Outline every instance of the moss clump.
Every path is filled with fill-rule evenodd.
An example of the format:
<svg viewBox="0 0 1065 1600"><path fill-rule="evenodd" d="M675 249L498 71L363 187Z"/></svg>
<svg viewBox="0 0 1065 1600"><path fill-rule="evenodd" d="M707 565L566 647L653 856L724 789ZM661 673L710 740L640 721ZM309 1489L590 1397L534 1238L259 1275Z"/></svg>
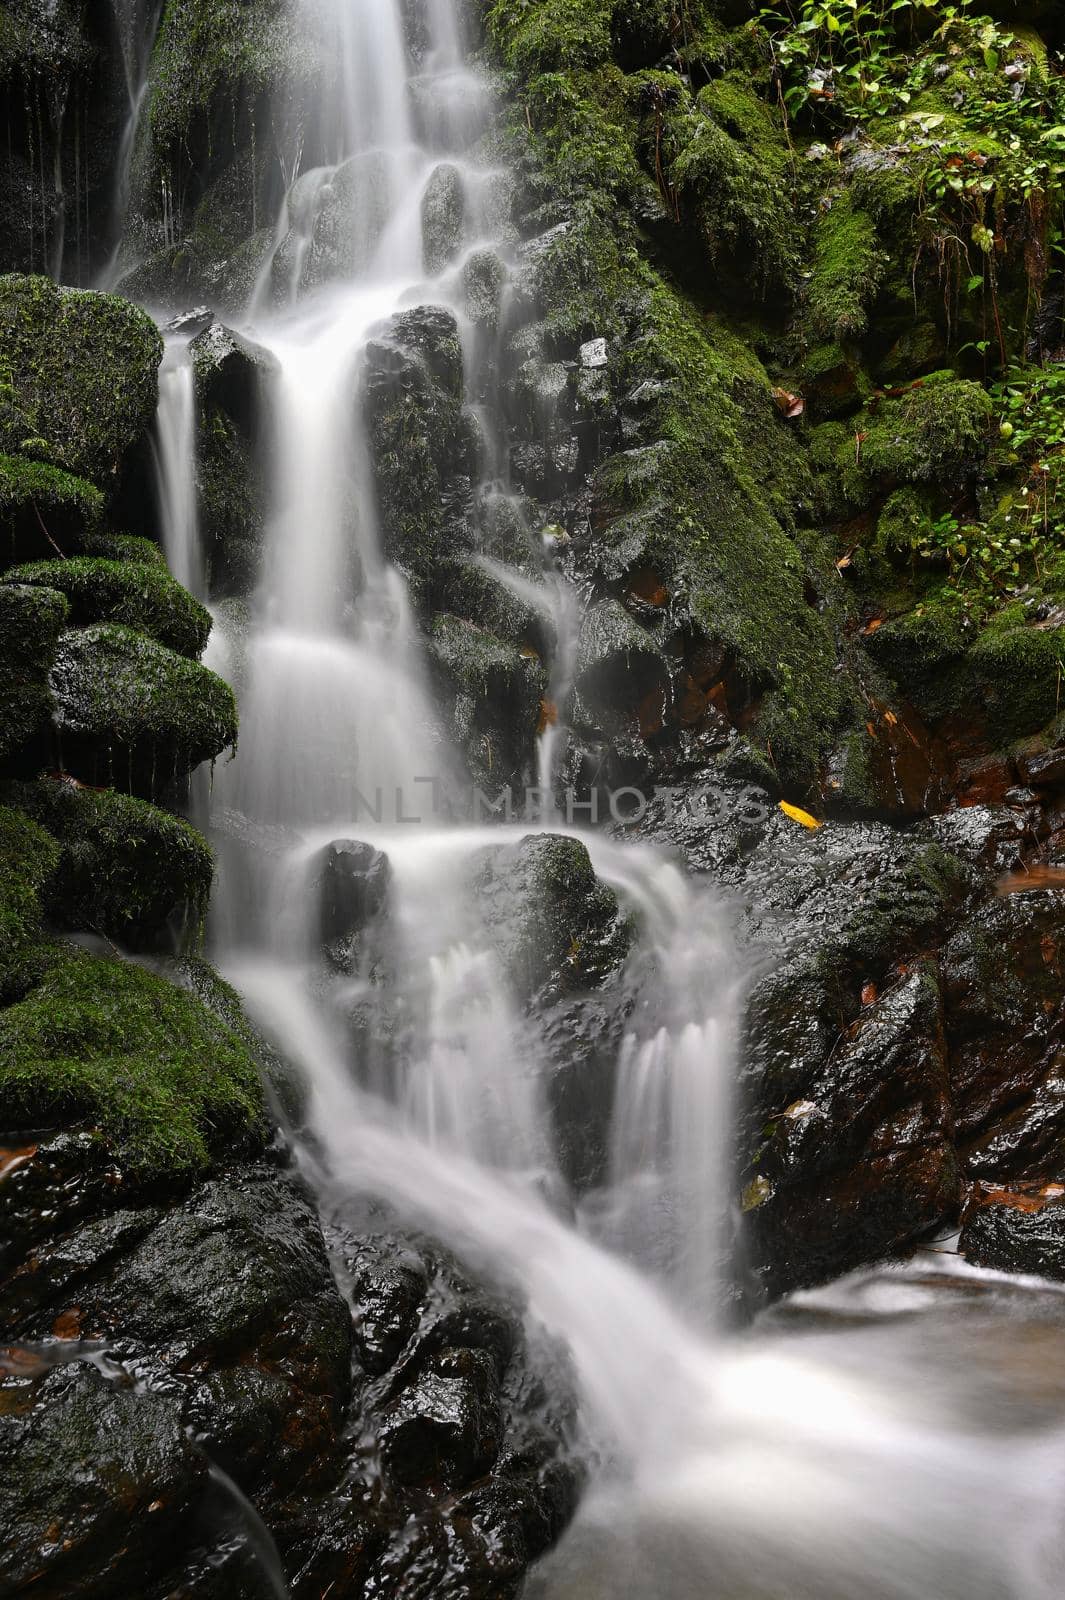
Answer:
<svg viewBox="0 0 1065 1600"><path fill-rule="evenodd" d="M611 52L612 0L539 0L539 4L518 8L506 0L501 0L488 12L487 25L497 38L505 40L507 65L526 81L539 73L593 67L607 60Z"/></svg>
<svg viewBox="0 0 1065 1600"><path fill-rule="evenodd" d="M162 782L214 757L235 742L237 725L235 700L228 685L202 665L189 661L125 625L102 623L62 635L50 679L56 706L56 723L66 764L91 780L107 774L134 790L153 793L156 777Z"/></svg>
<svg viewBox="0 0 1065 1600"><path fill-rule="evenodd" d="M87 534L82 543L83 553L113 561L130 561L166 569L166 558L161 548L146 537L100 530Z"/></svg>
<svg viewBox="0 0 1065 1600"><path fill-rule="evenodd" d="M301 33L299 16L287 0L171 0L165 9L153 56L148 114L153 141L160 150L185 141L197 119L205 119L226 100L236 109L244 96L251 102L302 66L311 72L316 64Z"/></svg>
<svg viewBox="0 0 1065 1600"><path fill-rule="evenodd" d="M984 631L968 655L967 666L976 692L985 704L992 737L1002 746L1042 728L1060 710L1065 663L1065 628L1042 629L1033 627L993 626Z"/></svg>
<svg viewBox="0 0 1065 1600"><path fill-rule="evenodd" d="M140 309L117 297L59 287L46 278L14 275L0 278L0 361L9 399L0 419L0 447L9 452L40 454L47 449L51 462L73 474L107 484L114 478L128 449L143 437L153 418L157 395L157 371L162 355L162 339L152 320Z"/></svg>
<svg viewBox="0 0 1065 1600"><path fill-rule="evenodd" d="M670 120L670 132L677 151L668 168L669 182L675 187L682 213L692 207L711 263L742 261L741 279L785 286L792 284L800 264L790 195L794 185L783 123L778 113L757 96L747 77L731 74L702 88L693 110Z"/></svg>
<svg viewBox="0 0 1065 1600"><path fill-rule="evenodd" d="M99 523L104 504L104 497L94 485L45 463L0 454L0 563L39 556L83 549Z"/></svg>
<svg viewBox="0 0 1065 1600"><path fill-rule="evenodd" d="M8 1002L23 993L32 980L32 953L41 936L42 920L42 896L59 862L59 847L46 831L18 811L3 805L0 809L0 1001Z"/></svg>
<svg viewBox="0 0 1065 1600"><path fill-rule="evenodd" d="M989 396L978 383L958 379L946 371L916 382L902 397L885 398L868 411L860 453L861 464L868 473L883 479L912 482L957 481L979 468L988 454L993 406Z"/></svg>
<svg viewBox="0 0 1065 1600"><path fill-rule="evenodd" d="M64 593L70 602L72 624L79 625L102 621L122 623L135 627L181 655L198 658L207 643L211 625L210 614L158 564L85 557L62 560L47 560L16 568L4 581L41 586Z"/></svg>
<svg viewBox="0 0 1065 1600"><path fill-rule="evenodd" d="M854 207L849 195L844 193L834 198L815 225L813 267L807 293L807 312L809 324L815 339L841 340L859 338L868 327L868 309L875 297L883 272L884 258L872 218Z"/></svg>
<svg viewBox="0 0 1065 1600"><path fill-rule="evenodd" d="M0 761L7 762L19 752L40 742L49 727L52 702L46 679L69 611L64 595L49 589L2 584L0 588Z"/></svg>
<svg viewBox="0 0 1065 1600"><path fill-rule="evenodd" d="M190 824L144 801L112 791L79 788L65 782L47 780L5 786L2 797L44 827L61 848L44 902L52 925L66 929L92 929L139 949L149 945L170 925L197 928L205 911L213 873L212 854L206 842Z"/></svg>
<svg viewBox="0 0 1065 1600"><path fill-rule="evenodd" d="M12 1131L85 1120L98 1126L122 1161L140 1177L162 1179L191 1175L239 1141L261 1138L263 1111L259 1074L243 1040L194 996L137 965L100 959L72 947L51 947L39 982L24 998L0 1013L0 1126Z"/></svg>

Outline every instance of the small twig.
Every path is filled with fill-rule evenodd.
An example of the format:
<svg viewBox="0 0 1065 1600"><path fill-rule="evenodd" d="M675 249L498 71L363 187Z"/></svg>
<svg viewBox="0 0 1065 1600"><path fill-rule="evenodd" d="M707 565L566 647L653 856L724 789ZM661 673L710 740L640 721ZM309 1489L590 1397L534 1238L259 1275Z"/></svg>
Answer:
<svg viewBox="0 0 1065 1600"><path fill-rule="evenodd" d="M35 501L31 502L36 519L41 530L59 557L65 559L64 553L60 548L48 530L40 514L39 510Z"/></svg>

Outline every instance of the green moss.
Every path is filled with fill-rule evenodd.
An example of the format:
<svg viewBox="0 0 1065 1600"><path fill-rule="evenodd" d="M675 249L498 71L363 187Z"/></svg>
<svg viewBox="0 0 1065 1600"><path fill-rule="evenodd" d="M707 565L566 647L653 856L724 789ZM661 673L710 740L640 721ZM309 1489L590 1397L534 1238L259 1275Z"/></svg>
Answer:
<svg viewBox="0 0 1065 1600"><path fill-rule="evenodd" d="M927 537L931 516L927 497L911 487L906 487L891 494L882 506L877 521L874 549L891 561L912 561L914 553Z"/></svg>
<svg viewBox="0 0 1065 1600"><path fill-rule="evenodd" d="M101 557L113 561L130 561L166 569L166 558L161 548L150 539L142 536L116 533L105 530L101 530L87 534L82 543L83 554Z"/></svg>
<svg viewBox="0 0 1065 1600"><path fill-rule="evenodd" d="M0 761L6 764L27 748L38 745L49 729L52 704L47 679L61 632L67 621L68 606L64 596L52 590L4 584L0 586Z"/></svg>
<svg viewBox="0 0 1065 1600"><path fill-rule="evenodd" d="M844 193L834 197L830 206L822 212L815 226L813 268L807 292L807 314L814 338L834 340L858 338L867 330L868 310L875 297L883 271L884 258L873 221L867 214L855 209L849 195Z"/></svg>
<svg viewBox="0 0 1065 1600"><path fill-rule="evenodd" d="M27 451L37 456L47 448L52 463L74 474L106 484L113 479L127 451L143 437L153 418L157 395L156 375L162 354L162 339L154 323L142 310L115 296L62 288L45 278L14 275L0 278L0 362L9 400L0 418L0 447L9 452Z"/></svg>
<svg viewBox="0 0 1065 1600"><path fill-rule="evenodd" d="M50 833L62 848L44 901L52 926L72 930L86 929L106 934L136 948L151 946L169 925L197 932L205 912L213 873L212 853L202 836L186 822L146 802L108 790L91 790L55 780L6 785L1 793L5 803L16 806Z"/></svg>
<svg viewBox="0 0 1065 1600"><path fill-rule="evenodd" d="M147 115L154 142L161 151L186 141L197 122L209 123L213 114L224 109L235 117L245 95L249 101L301 73L312 74L316 64L299 11L284 0L168 0L153 55Z"/></svg>
<svg viewBox="0 0 1065 1600"><path fill-rule="evenodd" d="M971 649L967 664L970 676L986 707L992 737L1003 747L1019 737L1036 732L1052 719L1060 708L1065 670L1065 628L1006 627L998 626L987 629Z"/></svg>
<svg viewBox="0 0 1065 1600"><path fill-rule="evenodd" d="M980 384L958 379L950 372L933 374L915 384L904 396L884 399L868 411L861 449L861 464L867 472L883 479L914 482L958 481L978 469L988 455L993 404Z"/></svg>
<svg viewBox="0 0 1065 1600"><path fill-rule="evenodd" d="M68 632L61 638L50 680L56 704L56 722L67 767L93 780L106 774L131 788L152 792L155 785L214 757L236 740L236 707L231 689L209 669L180 657L133 629L117 624L95 624L83 630Z"/></svg>
<svg viewBox="0 0 1065 1600"><path fill-rule="evenodd" d="M693 213L710 262L738 270L741 282L790 287L800 266L791 194L796 182L780 114L759 98L746 77L732 73L701 90L694 109L670 118L669 133L674 151L668 165L669 180L675 188L682 213Z"/></svg>
<svg viewBox="0 0 1065 1600"><path fill-rule="evenodd" d="M9 1002L25 991L33 976L32 956L42 931L42 897L59 862L59 848L50 835L21 812L0 805L0 1001Z"/></svg>
<svg viewBox="0 0 1065 1600"><path fill-rule="evenodd" d="M63 594L51 587L27 585L6 580L0 584L0 660L7 686L14 679L44 679L53 661L59 637L68 620L69 604Z"/></svg>
<svg viewBox="0 0 1065 1600"><path fill-rule="evenodd" d="M5 583L40 585L65 593L70 603L72 624L79 625L102 621L123 623L139 629L181 655L198 658L207 643L211 625L210 614L158 564L85 557L63 560L47 560L16 568L5 578Z"/></svg>
<svg viewBox="0 0 1065 1600"><path fill-rule="evenodd" d="M501 0L488 11L486 20L489 31L502 46L507 66L525 80L544 72L594 67L607 60L611 52L611 30L612 0L539 0L532 5L517 8L507 0Z"/></svg>
<svg viewBox="0 0 1065 1600"><path fill-rule="evenodd" d="M123 1162L138 1176L163 1179L194 1173L241 1141L262 1137L262 1094L257 1070L243 1040L192 995L139 966L96 958L74 948L52 947L39 983L26 997L0 1013L0 1126L13 1131L85 1120L98 1126Z"/></svg>
<svg viewBox="0 0 1065 1600"><path fill-rule="evenodd" d="M0 454L0 566L18 559L83 549L100 521L105 497L93 485L45 463Z"/></svg>

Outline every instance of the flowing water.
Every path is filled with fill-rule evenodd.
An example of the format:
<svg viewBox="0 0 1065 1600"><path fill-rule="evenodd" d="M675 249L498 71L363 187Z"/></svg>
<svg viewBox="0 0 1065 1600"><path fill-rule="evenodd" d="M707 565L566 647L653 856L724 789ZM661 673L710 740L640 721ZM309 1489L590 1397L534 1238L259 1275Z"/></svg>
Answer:
<svg viewBox="0 0 1065 1600"><path fill-rule="evenodd" d="M287 162L293 178L249 308L246 330L277 357L270 385L270 523L247 639L215 643L213 662L240 661L240 755L217 775L214 799L221 872L211 921L215 955L256 1017L307 1079L315 1168L330 1187L379 1196L441 1237L487 1275L518 1286L533 1318L570 1347L580 1387L583 1445L596 1469L573 1530L529 1582L536 1599L847 1600L859 1594L903 1600L1038 1600L1058 1593L1065 1497L1065 1300L1042 1288L1004 1284L933 1256L804 1298L748 1336L717 1326L729 1199L729 1102L745 976L726 908L649 849L584 836L596 870L634 917L640 936L631 976L639 996L619 1055L607 1186L578 1204L566 1190L545 1097L548 1046L514 995L473 882L472 866L528 829L450 825L434 811L432 779L448 781L454 762L439 734L404 581L382 556L368 457L355 402L368 334L398 307L449 305L460 322L468 392L484 437L482 498L509 494L493 406L493 348L465 317L461 264L474 250L507 248L495 216L500 177L470 154L489 108L484 86L466 66L450 0L427 0L427 44L415 71L405 47L399 0L307 0L307 30L331 65ZM314 888L323 849L336 839L368 840L391 864L387 989L400 1046L386 1048L375 1019L382 991L367 960L330 974L318 948ZM169 349L161 387L159 459L168 554L181 579L197 589L191 368L177 344ZM550 623L556 642L550 695L563 703L573 676L578 601L545 559L543 572L502 574ZM462 237L442 261L423 236L423 209L443 183L458 197ZM540 782L550 785L564 734L552 727L540 745ZM350 1016L359 1008L372 1019L353 1049ZM324 217L335 249L326 264L320 246Z"/></svg>

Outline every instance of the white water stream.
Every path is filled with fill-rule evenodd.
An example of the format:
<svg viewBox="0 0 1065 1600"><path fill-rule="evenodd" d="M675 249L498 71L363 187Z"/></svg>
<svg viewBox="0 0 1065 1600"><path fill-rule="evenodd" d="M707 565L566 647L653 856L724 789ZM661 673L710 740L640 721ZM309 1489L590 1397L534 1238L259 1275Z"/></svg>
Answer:
<svg viewBox="0 0 1065 1600"><path fill-rule="evenodd" d="M724 909L651 851L585 837L595 868L635 916L657 998L634 1012L618 1063L608 1189L578 1210L564 1190L544 1095L545 1043L508 989L494 935L469 884L469 864L488 848L518 841L527 829L449 827L433 814L427 785L452 759L441 747L403 579L383 558L355 394L368 331L399 307L442 303L456 310L468 354L479 348L463 312L457 272L465 252L493 243L490 199L498 179L469 154L487 104L483 85L465 66L450 0L427 0L428 49L415 73L404 42L399 0L307 0L307 28L332 66L292 157L293 180L245 329L273 352L270 516L263 568L244 644L239 757L216 775L215 807L241 823L220 836L221 876L212 919L215 954L254 1014L306 1077L317 1160L329 1185L382 1197L486 1271L519 1287L534 1318L570 1347L579 1381L585 1444L598 1465L574 1529L529 1583L538 1600L856 1600L1048 1600L1059 1593L1065 1501L1065 1361L1031 1334L1023 1293L1011 1301L1015 1370L1005 1370L1003 1321L954 1322L917 1269L860 1280L838 1292L859 1326L732 1336L714 1326L729 1192L729 1104L743 976ZM371 1048L354 1058L346 1016L373 987L367 972L328 977L317 946L312 880L321 848L340 838L371 841L391 862L391 961L407 1029L401 1067ZM195 503L189 504L186 371L176 355L163 377L160 457L169 559L180 577L195 563ZM464 237L454 260L426 264L422 197L442 165L460 174ZM340 194L349 197L345 261L322 279L315 223ZM572 599L551 576L512 579L572 643ZM1038 1363L1048 1402L1045 1426L1025 1407ZM573 672L563 648L553 670L560 698ZM541 777L551 775L556 734L541 749ZM378 821L356 799L382 794ZM471 394L488 387L467 371Z"/></svg>

